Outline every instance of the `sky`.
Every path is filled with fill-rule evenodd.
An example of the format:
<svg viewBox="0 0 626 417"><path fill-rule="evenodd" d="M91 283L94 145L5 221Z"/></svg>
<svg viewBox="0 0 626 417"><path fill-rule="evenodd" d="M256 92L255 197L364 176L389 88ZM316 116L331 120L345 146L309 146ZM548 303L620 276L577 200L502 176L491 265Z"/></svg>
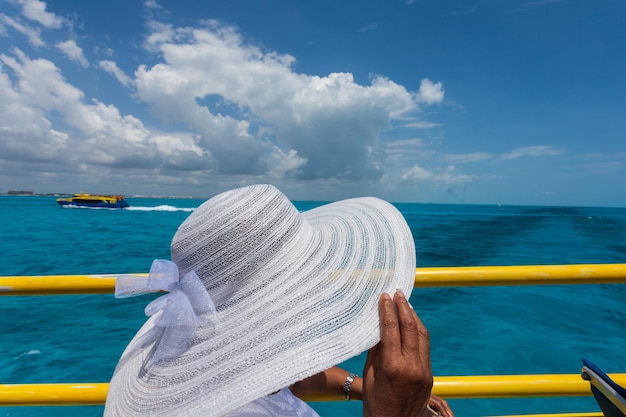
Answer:
<svg viewBox="0 0 626 417"><path fill-rule="evenodd" d="M273 183L293 200L331 200L370 195L396 202L600 206L626 207L626 2L622 0L274 0L225 0L221 1L139 0L76 1L0 0L0 194L9 190L31 190L37 193L95 193L210 197L225 190L256 183Z"/></svg>

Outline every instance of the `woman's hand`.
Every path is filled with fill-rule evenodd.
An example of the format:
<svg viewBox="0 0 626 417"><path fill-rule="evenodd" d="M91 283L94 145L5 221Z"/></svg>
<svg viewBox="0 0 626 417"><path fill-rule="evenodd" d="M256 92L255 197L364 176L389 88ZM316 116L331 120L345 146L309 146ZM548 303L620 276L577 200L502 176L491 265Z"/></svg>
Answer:
<svg viewBox="0 0 626 417"><path fill-rule="evenodd" d="M364 417L419 417L429 402L433 382L430 358L429 333L402 293L398 291L393 298L388 294L383 294L379 301L379 310L381 341L369 351L364 371L363 392Z"/></svg>
<svg viewBox="0 0 626 417"><path fill-rule="evenodd" d="M430 409L436 413L435 416L448 417L454 417L454 414L451 409L446 400L440 397L431 394L429 401L429 405ZM432 411L430 414L426 413L423 414L424 417L431 417Z"/></svg>

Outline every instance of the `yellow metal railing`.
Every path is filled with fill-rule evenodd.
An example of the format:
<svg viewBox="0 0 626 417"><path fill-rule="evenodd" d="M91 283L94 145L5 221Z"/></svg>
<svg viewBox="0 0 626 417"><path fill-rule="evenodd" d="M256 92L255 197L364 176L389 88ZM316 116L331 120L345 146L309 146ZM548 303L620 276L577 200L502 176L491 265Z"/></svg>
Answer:
<svg viewBox="0 0 626 417"><path fill-rule="evenodd" d="M582 264L574 265L498 266L416 268L415 288L455 286L537 285L608 284L626 283L626 264ZM433 393L445 398L502 398L527 397L590 396L589 382L582 379L579 374L549 374L543 375L442 376L434 378ZM101 405L105 402L109 383L61 383L57 384L0 384L0 406L55 405ZM117 274L105 275L6 276L0 278L0 295L22 296L72 294L96 294L113 293ZM552 417L585 417L600 416L600 413L549 414ZM626 385L626 374L610 374L619 385ZM339 398L313 397L304 399L310 401L335 400ZM537 414L529 417L544 417L549 415ZM134 275L148 275L143 273Z"/></svg>
<svg viewBox="0 0 626 417"><path fill-rule="evenodd" d="M609 284L626 283L626 264L577 264L573 265L544 265L522 266L505 266L416 268L415 288L451 286L457 287L462 286L530 285L567 284Z"/></svg>
<svg viewBox="0 0 626 417"><path fill-rule="evenodd" d="M586 413L570 413L548 414L536 414L514 415L508 415L503 417L603 417L603 412L588 412Z"/></svg>
<svg viewBox="0 0 626 417"><path fill-rule="evenodd" d="M579 264L575 265L499 266L471 267L436 267L416 269L415 288L438 287L517 285L542 285L557 284L561 285L584 284L607 284L626 283L626 264ZM30 295L88 294L110 293L114 291L116 277L120 274L108 275L63 275L41 276L8 276L0 277L0 295L13 295L17 296ZM134 275L147 275L143 273Z"/></svg>
<svg viewBox="0 0 626 417"><path fill-rule="evenodd" d="M0 406L36 406L59 405L65 406L88 405L103 405L109 388L109 383L51 383L49 384L6 384L0 385Z"/></svg>
<svg viewBox="0 0 626 417"><path fill-rule="evenodd" d="M582 379L579 374L539 374L537 375L495 375L473 376L442 376L434 378L433 394L449 399L480 398L558 397L569 396L590 396L589 382ZM109 383L58 383L54 384L0 384L0 406L53 405L100 405L104 404L109 386ZM338 396L313 396L302 398L307 401L329 401L342 399ZM619 384L626 384L626 373L608 375Z"/></svg>

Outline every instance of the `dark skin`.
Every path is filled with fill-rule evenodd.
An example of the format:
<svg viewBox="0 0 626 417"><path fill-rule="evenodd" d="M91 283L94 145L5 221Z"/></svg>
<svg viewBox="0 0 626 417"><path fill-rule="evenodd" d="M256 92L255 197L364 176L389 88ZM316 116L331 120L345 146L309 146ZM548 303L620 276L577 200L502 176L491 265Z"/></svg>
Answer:
<svg viewBox="0 0 626 417"><path fill-rule="evenodd" d="M351 388L351 399L363 399L365 417L427 417L438 414L444 417L454 417L452 410L444 399L431 394L432 382L429 335L427 330L402 293L397 291L393 298L386 293L381 296L379 302L379 310L381 341L369 351L362 378L355 378ZM348 372L338 367L334 367L297 383L290 387L294 394L305 400L310 396L324 396L331 400L343 396L342 388L347 376ZM435 412L427 410L427 406Z"/></svg>
<svg viewBox="0 0 626 417"><path fill-rule="evenodd" d="M398 290L392 299L389 294L382 294L379 301L379 310L381 342L369 350L364 371L363 396L364 417L419 417L428 405L433 384L430 356L429 333L402 293Z"/></svg>

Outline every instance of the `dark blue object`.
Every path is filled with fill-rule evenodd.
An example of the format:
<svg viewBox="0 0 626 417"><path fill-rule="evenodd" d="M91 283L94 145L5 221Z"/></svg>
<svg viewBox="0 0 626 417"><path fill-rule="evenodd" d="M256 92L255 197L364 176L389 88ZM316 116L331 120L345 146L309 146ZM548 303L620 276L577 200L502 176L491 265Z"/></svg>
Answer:
<svg viewBox="0 0 626 417"><path fill-rule="evenodd" d="M626 417L626 390L614 381L594 364L583 358L582 378L589 381L591 386L591 390L603 413L607 417Z"/></svg>

